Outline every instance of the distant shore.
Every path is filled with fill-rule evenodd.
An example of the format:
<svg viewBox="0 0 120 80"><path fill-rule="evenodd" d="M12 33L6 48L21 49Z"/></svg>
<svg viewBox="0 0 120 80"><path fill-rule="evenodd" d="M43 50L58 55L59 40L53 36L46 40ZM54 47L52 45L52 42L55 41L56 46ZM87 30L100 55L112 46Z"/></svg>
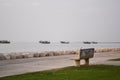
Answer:
<svg viewBox="0 0 120 80"><path fill-rule="evenodd" d="M29 58L38 57L42 57L55 56L65 55L74 54L78 54L79 50L68 50L64 51L50 51L36 52L15 52L4 54L6 53L0 53L0 60L5 60L18 59ZM114 51L112 52L120 51L120 48L95 48L95 53L108 52Z"/></svg>

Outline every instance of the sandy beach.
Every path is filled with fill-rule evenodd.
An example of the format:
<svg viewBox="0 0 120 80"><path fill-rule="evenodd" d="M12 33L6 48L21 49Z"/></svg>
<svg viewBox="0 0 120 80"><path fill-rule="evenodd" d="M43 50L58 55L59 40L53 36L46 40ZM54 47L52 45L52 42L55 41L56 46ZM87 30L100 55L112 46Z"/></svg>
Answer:
<svg viewBox="0 0 120 80"><path fill-rule="evenodd" d="M66 67L68 66L72 66L74 65L73 60L70 60L70 58L78 56L77 54L70 54L68 55L52 56L45 57L31 58L20 59L6 60L1 60L0 63L0 77L15 75L26 73L31 72L41 71L53 69ZM108 61L108 59L120 58L120 51L116 52L107 52L99 53L95 53L94 58L91 58L90 61L90 65L101 64L116 65L120 65L120 61ZM82 62L83 64L83 61Z"/></svg>

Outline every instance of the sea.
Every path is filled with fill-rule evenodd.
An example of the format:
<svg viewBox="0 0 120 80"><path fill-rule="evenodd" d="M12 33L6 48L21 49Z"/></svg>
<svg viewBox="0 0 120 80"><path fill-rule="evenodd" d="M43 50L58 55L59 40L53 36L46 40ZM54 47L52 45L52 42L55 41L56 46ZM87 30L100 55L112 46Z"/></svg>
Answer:
<svg viewBox="0 0 120 80"><path fill-rule="evenodd" d="M120 48L120 43L111 43L113 42L109 43L104 43L90 44L85 44L81 42L72 42L68 44L63 44L55 42L48 44L43 44L35 42L13 42L9 44L0 44L0 53L4 53L19 52L32 52L47 51L57 51L72 50L77 50L83 48Z"/></svg>

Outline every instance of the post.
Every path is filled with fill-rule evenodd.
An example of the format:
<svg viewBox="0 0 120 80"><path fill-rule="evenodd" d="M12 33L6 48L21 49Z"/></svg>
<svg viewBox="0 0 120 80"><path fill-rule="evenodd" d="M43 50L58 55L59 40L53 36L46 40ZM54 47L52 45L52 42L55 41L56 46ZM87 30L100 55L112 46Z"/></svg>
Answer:
<svg viewBox="0 0 120 80"><path fill-rule="evenodd" d="M89 58L86 58L85 61L85 65L89 65Z"/></svg>
<svg viewBox="0 0 120 80"><path fill-rule="evenodd" d="M74 60L75 67L76 66L80 66L80 60Z"/></svg>

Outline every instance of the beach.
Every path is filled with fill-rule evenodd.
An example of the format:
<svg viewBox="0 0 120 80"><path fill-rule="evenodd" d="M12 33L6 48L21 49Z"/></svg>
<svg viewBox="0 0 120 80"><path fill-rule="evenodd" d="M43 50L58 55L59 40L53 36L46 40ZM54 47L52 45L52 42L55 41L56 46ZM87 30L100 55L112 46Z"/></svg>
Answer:
<svg viewBox="0 0 120 80"><path fill-rule="evenodd" d="M31 72L41 71L54 69L66 67L70 66L74 66L73 60L72 60L69 58L76 57L79 55L77 54L67 54L67 55L51 56L43 57L39 57L35 58L37 57L29 58L18 59L4 60L0 60L0 77L3 77L8 76L21 74ZM111 51L107 52L96 52L93 59L92 57L90 60L90 65L102 64L107 65L116 65L116 66L120 65L120 61L108 61L109 59L120 58L120 51ZM81 64L83 64L83 61L81 61Z"/></svg>

